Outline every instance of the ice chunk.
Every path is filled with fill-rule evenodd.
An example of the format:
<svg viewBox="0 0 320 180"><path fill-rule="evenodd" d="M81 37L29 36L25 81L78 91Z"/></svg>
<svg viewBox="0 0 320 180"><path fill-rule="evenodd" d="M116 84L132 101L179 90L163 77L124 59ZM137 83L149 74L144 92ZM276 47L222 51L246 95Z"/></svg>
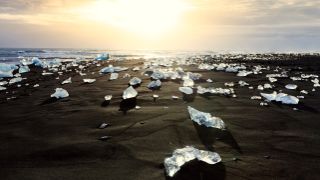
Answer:
<svg viewBox="0 0 320 180"><path fill-rule="evenodd" d="M12 78L9 82L9 84L13 84L19 82L21 82L23 79L20 77L16 77L18 78Z"/></svg>
<svg viewBox="0 0 320 180"><path fill-rule="evenodd" d="M207 127L211 127L221 129L225 129L226 127L225 123L224 122L221 118L217 117L214 117L209 113L202 112L195 109L189 106L188 107L188 111L192 121L193 121L199 124L199 125L203 125Z"/></svg>
<svg viewBox="0 0 320 180"><path fill-rule="evenodd" d="M158 71L154 71L150 77L156 80L165 79L165 76L163 72Z"/></svg>
<svg viewBox="0 0 320 180"><path fill-rule="evenodd" d="M98 54L96 58L94 59L100 61L108 60L109 58L109 54L107 53L101 53L103 54Z"/></svg>
<svg viewBox="0 0 320 180"><path fill-rule="evenodd" d="M107 95L104 97L105 101L110 101L112 99L112 95Z"/></svg>
<svg viewBox="0 0 320 180"><path fill-rule="evenodd" d="M191 79L184 79L183 86L186 87L193 87L194 85L194 81Z"/></svg>
<svg viewBox="0 0 320 180"><path fill-rule="evenodd" d="M64 80L61 84L63 85L64 84L68 84L72 83L71 78L70 76L68 79Z"/></svg>
<svg viewBox="0 0 320 180"><path fill-rule="evenodd" d="M0 69L0 78L4 78L13 77L13 70L7 71L1 71Z"/></svg>
<svg viewBox="0 0 320 180"><path fill-rule="evenodd" d="M147 87L150 89L155 89L161 87L161 81L159 80L155 80L157 81L151 81L148 85Z"/></svg>
<svg viewBox="0 0 320 180"><path fill-rule="evenodd" d="M96 81L96 79L83 79L84 84L85 83L89 83L90 84Z"/></svg>
<svg viewBox="0 0 320 180"><path fill-rule="evenodd" d="M211 83L214 81L211 79L207 79L206 82Z"/></svg>
<svg viewBox="0 0 320 180"><path fill-rule="evenodd" d="M118 73L111 73L110 76L109 80L110 78L110 80L114 80L118 79L119 75Z"/></svg>
<svg viewBox="0 0 320 180"><path fill-rule="evenodd" d="M139 71L140 69L140 67L135 67L131 70L135 71Z"/></svg>
<svg viewBox="0 0 320 180"><path fill-rule="evenodd" d="M35 57L33 58L32 59L32 64L34 64L36 66L45 67L45 65L39 58Z"/></svg>
<svg viewBox="0 0 320 180"><path fill-rule="evenodd" d="M129 86L123 93L123 99L128 99L136 97L138 94L138 92L131 86Z"/></svg>
<svg viewBox="0 0 320 180"><path fill-rule="evenodd" d="M193 89L189 87L179 87L179 91L183 93L188 94L188 95L193 94Z"/></svg>
<svg viewBox="0 0 320 180"><path fill-rule="evenodd" d="M10 64L0 63L0 71L5 72L7 72L18 69L18 66L14 65L15 64Z"/></svg>
<svg viewBox="0 0 320 180"><path fill-rule="evenodd" d="M8 88L1 86L0 87L0 91L6 90Z"/></svg>
<svg viewBox="0 0 320 180"><path fill-rule="evenodd" d="M256 100L261 100L263 98L260 96L253 96L249 99Z"/></svg>
<svg viewBox="0 0 320 180"><path fill-rule="evenodd" d="M253 73L254 72L250 71L242 70L244 71L239 71L237 75L237 76L242 77L244 77Z"/></svg>
<svg viewBox="0 0 320 180"><path fill-rule="evenodd" d="M54 97L58 99L63 98L69 97L69 93L64 89L60 88L56 88L55 91L55 93L50 96L53 97Z"/></svg>
<svg viewBox="0 0 320 180"><path fill-rule="evenodd" d="M129 82L130 85L133 86L137 85L142 83L142 80L141 79L137 77L133 77Z"/></svg>
<svg viewBox="0 0 320 180"><path fill-rule="evenodd" d="M190 146L187 146L181 149L176 149L173 153L171 157L167 158L165 158L164 163L165 169L168 176L173 177L181 168L184 164L195 159L197 159L200 161L202 161L212 165L220 162L221 158L219 154L215 152L200 150Z"/></svg>
<svg viewBox="0 0 320 180"><path fill-rule="evenodd" d="M286 89L295 90L298 86L294 84L287 84L285 87Z"/></svg>
<svg viewBox="0 0 320 180"><path fill-rule="evenodd" d="M123 71L128 69L129 68L121 67L113 67L112 65L108 65L110 66L104 68L100 70L100 73L104 73L105 74L110 73Z"/></svg>
<svg viewBox="0 0 320 180"><path fill-rule="evenodd" d="M6 81L0 81L0 86L3 86L8 84L8 82Z"/></svg>
<svg viewBox="0 0 320 180"><path fill-rule="evenodd" d="M33 87L35 88L41 86L39 84L35 84Z"/></svg>
<svg viewBox="0 0 320 180"><path fill-rule="evenodd" d="M242 81L241 80L237 83L241 86L248 86L250 84L246 83L248 82Z"/></svg>
<svg viewBox="0 0 320 180"><path fill-rule="evenodd" d="M28 66L21 66L19 69L19 73L22 73L20 74L25 73L30 71L30 70Z"/></svg>
<svg viewBox="0 0 320 180"><path fill-rule="evenodd" d="M276 82L278 80L276 78L270 77L268 78L271 83Z"/></svg>
<svg viewBox="0 0 320 180"><path fill-rule="evenodd" d="M176 100L180 98L177 96L172 96L172 99Z"/></svg>
<svg viewBox="0 0 320 180"><path fill-rule="evenodd" d="M268 101L275 101L282 102L284 104L297 104L299 103L299 99L296 97L288 95L289 94L281 93L273 92L272 94L260 93L262 97L263 96Z"/></svg>

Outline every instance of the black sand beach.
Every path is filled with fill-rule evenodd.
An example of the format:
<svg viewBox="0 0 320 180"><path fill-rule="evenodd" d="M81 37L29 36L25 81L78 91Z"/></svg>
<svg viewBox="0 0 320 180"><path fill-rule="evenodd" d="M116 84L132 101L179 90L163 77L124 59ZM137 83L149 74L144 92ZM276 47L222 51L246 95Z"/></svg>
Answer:
<svg viewBox="0 0 320 180"><path fill-rule="evenodd" d="M150 78L143 75L143 70L135 72L130 69L143 65L143 60L108 61L101 62L101 68L91 64L86 70L87 76L82 77L73 70L64 74L57 80L58 74L41 76L42 68L32 67L31 72L21 75L28 78L20 84L28 83L31 85L19 87L11 86L6 90L0 92L0 180L43 180L50 179L69 180L106 179L110 180L175 179L260 179L320 179L320 115L320 97L319 90L312 92L313 84L308 81L295 81L299 90L288 90L283 87L293 80L284 77L275 82L275 90L280 90L291 95L299 96L300 89L310 92L296 105L283 105L279 103L269 103L269 107L259 106L261 100L251 100L250 96L259 95L258 85L268 82L265 76L268 70L261 74L238 77L234 73L200 70L197 65L181 66L184 70L202 74L201 79L195 81L196 85L223 87L225 82L245 81L255 88L253 90L235 85L236 98L216 95L194 95L185 99L178 89L181 85L181 80L164 80L159 90L152 91L147 88ZM214 151L220 154L222 162L215 165L209 165L203 162L193 161L187 164L172 178L166 176L163 161L176 149L185 147L187 145L193 146L199 149ZM272 70L277 66L288 70L290 76L297 76L302 73L320 75L320 57L303 57L299 60L245 61L247 67L258 65L270 66ZM222 118L229 128L225 131L200 126L192 122L187 111L187 106L191 106L203 111ZM121 78L125 73L141 78L143 82L136 90L140 93L135 100L122 101L122 91L128 87L129 78ZM108 75L99 74L100 69L110 64L129 68L129 70L120 72L118 80L110 81ZM50 96L58 86L69 91L70 97L60 100L51 99ZM84 84L82 78L93 78L98 80L91 84ZM72 84L61 85L60 82L72 76ZM113 97L110 103L104 102L104 96L112 93ZM100 123L110 123L106 129L99 129ZM98 140L103 136L112 136L107 141ZM158 94L159 98L154 102L152 94ZM180 96L179 100L172 100L171 95ZM209 78L213 79L213 83L205 82ZM40 84L36 89L32 86L36 84ZM15 99L6 100L14 95ZM233 62L244 62L239 59ZM134 108L137 104L141 109Z"/></svg>

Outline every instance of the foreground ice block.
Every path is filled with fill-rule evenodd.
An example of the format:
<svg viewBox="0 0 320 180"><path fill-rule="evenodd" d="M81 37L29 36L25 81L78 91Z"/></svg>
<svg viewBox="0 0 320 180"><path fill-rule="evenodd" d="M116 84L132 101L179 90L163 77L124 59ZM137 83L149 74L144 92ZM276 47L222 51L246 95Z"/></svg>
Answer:
<svg viewBox="0 0 320 180"><path fill-rule="evenodd" d="M128 99L136 97L138 94L138 92L131 86L129 86L123 93L123 99Z"/></svg>
<svg viewBox="0 0 320 180"><path fill-rule="evenodd" d="M203 125L207 127L211 127L221 129L226 129L226 126L224 122L221 118L217 117L214 117L209 113L202 112L195 109L189 106L188 105L188 110L191 120L195 122L200 125Z"/></svg>
<svg viewBox="0 0 320 180"><path fill-rule="evenodd" d="M69 97L69 94L65 89L61 88L56 88L55 91L55 93L50 96L53 97L54 97L58 99Z"/></svg>
<svg viewBox="0 0 320 180"><path fill-rule="evenodd" d="M165 159L164 162L165 169L168 176L173 177L181 168L184 164L195 159L205 162L212 165L221 162L221 158L219 154L215 152L200 150L197 149L191 146L187 146L181 149L176 149L173 153L171 157Z"/></svg>

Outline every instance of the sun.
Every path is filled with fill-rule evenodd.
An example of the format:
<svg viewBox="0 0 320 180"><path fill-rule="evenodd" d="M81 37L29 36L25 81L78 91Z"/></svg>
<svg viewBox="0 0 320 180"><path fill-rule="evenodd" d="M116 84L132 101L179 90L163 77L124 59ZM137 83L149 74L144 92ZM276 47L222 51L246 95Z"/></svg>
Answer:
<svg viewBox="0 0 320 180"><path fill-rule="evenodd" d="M124 30L145 36L158 36L168 31L179 24L180 19L182 15L186 10L190 8L186 2L182 0L96 0L96 1L82 8L82 13L85 17L98 22L122 28Z"/></svg>

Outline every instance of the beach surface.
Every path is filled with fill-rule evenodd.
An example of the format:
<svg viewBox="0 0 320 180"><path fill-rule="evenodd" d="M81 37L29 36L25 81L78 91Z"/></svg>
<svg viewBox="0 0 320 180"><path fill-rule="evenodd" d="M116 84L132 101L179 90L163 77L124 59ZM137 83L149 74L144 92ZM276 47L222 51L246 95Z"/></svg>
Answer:
<svg viewBox="0 0 320 180"><path fill-rule="evenodd" d="M151 78L144 75L144 70L132 71L132 67L142 67L145 60L101 61L99 66L92 64L83 71L87 76L80 76L74 68L60 76L56 72L52 75L43 76L41 67L32 67L30 72L23 74L27 79L21 82L21 87L11 86L0 93L0 180L41 180L52 179L69 180L106 179L110 180L175 179L229 179L320 179L320 113L320 94L310 81L293 81L289 78L279 78L273 89L266 92L281 91L299 97L301 89L308 91L296 106L270 102L268 106L260 106L261 100L251 100L251 96L259 96L261 91L255 87L268 82L265 76L277 67L288 70L290 77L305 74L320 74L320 59L311 59L276 61L245 61L246 67L252 67L257 65L270 66L270 70L262 71L265 73L239 77L232 73L199 69L197 64L181 65L185 72L199 73L203 76L199 80L195 80L196 86L212 87L225 87L224 83L244 81L255 89L237 85L233 87L237 97L218 95L204 95L196 94L186 97L178 90L182 85L182 80L163 80L161 88L153 91L147 88ZM172 152L188 145L203 150L213 151L220 154L222 162L212 165L197 161L193 161L184 165L180 171L172 178L167 176L164 167L164 159L171 156ZM202 127L191 121L187 109L188 105L221 118L227 124L227 130ZM142 79L142 84L136 88L139 94L135 100L123 101L122 94L131 78L122 78L126 73ZM130 68L128 70L119 72L119 79L110 81L110 74L99 74L100 69L110 65ZM59 86L69 91L70 97L59 100L55 100L49 97ZM288 90L283 87L290 83L298 84L298 90ZM82 78L94 78L96 82L89 84L84 84ZM61 85L61 82L72 76L72 84ZM104 100L105 95L113 95L112 99L108 104ZM103 123L111 124L104 129L97 128ZM103 141L98 138L111 135L111 138ZM152 98L154 94L160 95L157 99ZM179 96L177 100L172 99L172 96ZM32 87L37 83L40 87ZM212 83L206 82L210 78Z"/></svg>

